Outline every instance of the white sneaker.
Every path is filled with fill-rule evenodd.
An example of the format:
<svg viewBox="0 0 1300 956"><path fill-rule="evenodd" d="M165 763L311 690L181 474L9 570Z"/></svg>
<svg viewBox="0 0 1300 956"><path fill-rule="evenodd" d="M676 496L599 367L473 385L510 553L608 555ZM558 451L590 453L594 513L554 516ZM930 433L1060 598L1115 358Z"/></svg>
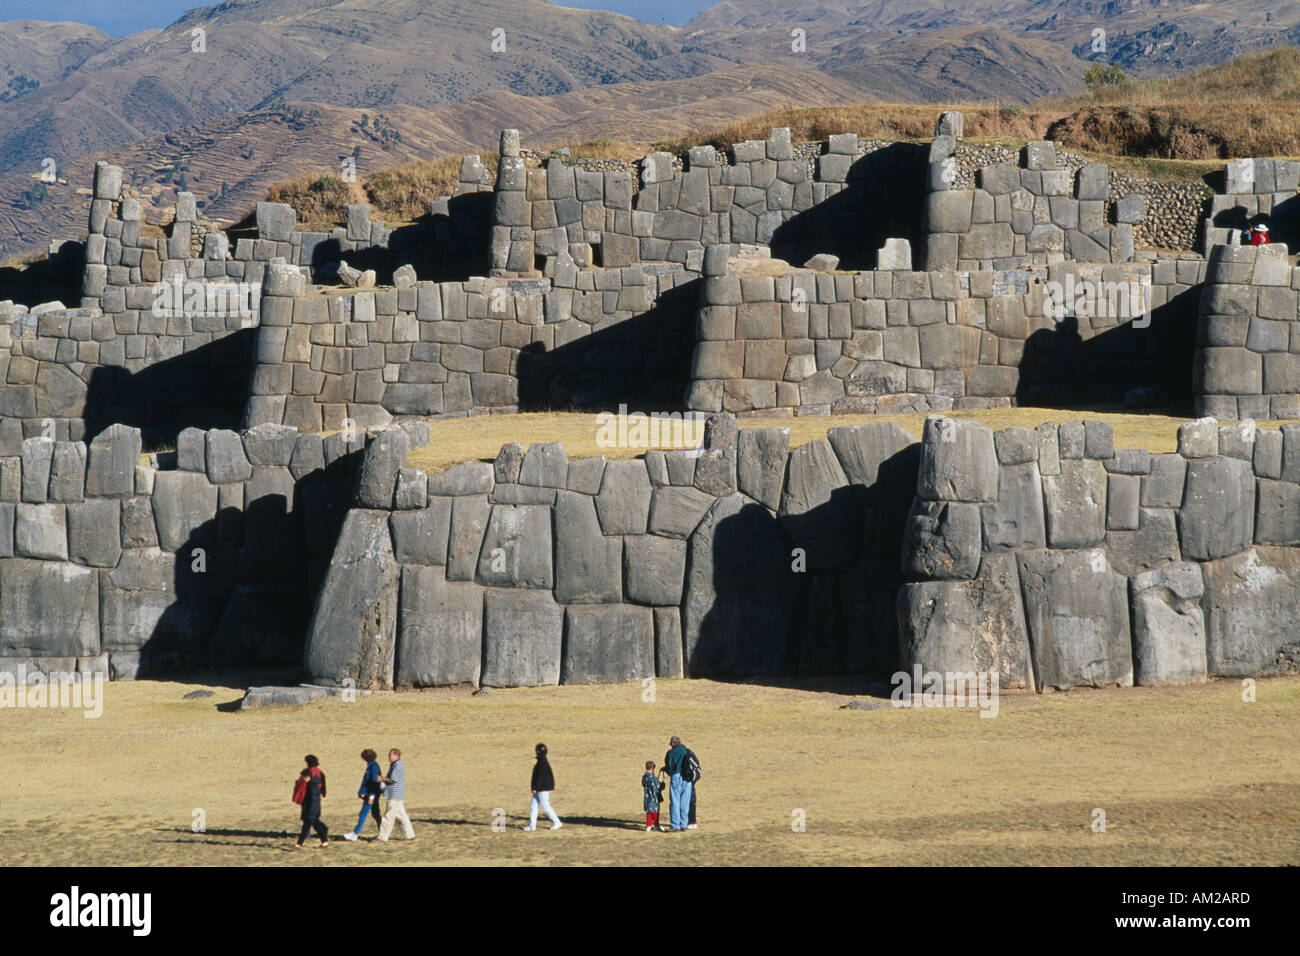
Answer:
<svg viewBox="0 0 1300 956"><path fill-rule="evenodd" d="M550 827L552 831L561 829L563 825L562 822L559 822Z"/></svg>
<svg viewBox="0 0 1300 956"><path fill-rule="evenodd" d="M647 825L645 828L645 832L651 832L654 828L651 826Z"/></svg>
<svg viewBox="0 0 1300 956"><path fill-rule="evenodd" d="M358 839L357 833L349 832L344 835L344 839L351 842L356 842Z"/></svg>
<svg viewBox="0 0 1300 956"><path fill-rule="evenodd" d="M525 831L531 832L536 830L536 826L526 826L522 828Z"/></svg>
<svg viewBox="0 0 1300 956"><path fill-rule="evenodd" d="M688 824L687 829L689 829L693 830L698 828L698 824L690 823L692 824Z"/></svg>

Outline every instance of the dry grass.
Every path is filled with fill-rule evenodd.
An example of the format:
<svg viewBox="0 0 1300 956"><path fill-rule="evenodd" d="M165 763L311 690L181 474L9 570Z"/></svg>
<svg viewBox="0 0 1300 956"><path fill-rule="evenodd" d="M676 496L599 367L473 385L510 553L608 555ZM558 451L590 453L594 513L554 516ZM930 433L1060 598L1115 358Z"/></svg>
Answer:
<svg viewBox="0 0 1300 956"><path fill-rule="evenodd" d="M1300 766L1293 757L1300 724L1300 678L1259 681L1257 703L1243 703L1234 680L1178 689L1127 689L1002 697L997 719L981 719L973 709L848 711L839 709L858 688L849 679L790 687L659 680L654 703L643 702L640 684L500 690L478 697L456 690L313 703L304 708L225 714L213 707L242 693L225 687L209 700L181 700L196 684L146 682L108 685L104 717L90 721L73 711L8 710L0 756L14 771L0 779L0 858L10 865L362 865L367 864L572 865L1283 865L1300 863ZM337 839L356 819L361 748L404 750L417 842L347 844ZM671 733L681 734L703 761L699 830L680 835L644 833L639 780L645 759L660 761ZM299 824L289 789L306 752L318 753L331 782L323 818L337 838L328 849L289 850ZM547 742L559 785L553 804L567 825L560 833L523 833L533 743ZM1106 812L1106 833L1092 833L1089 825L1098 806ZM806 813L807 832L791 832L792 812ZM196 807L205 813L207 833L191 832ZM495 833L490 823L499 807L509 828Z"/></svg>
<svg viewBox="0 0 1300 956"><path fill-rule="evenodd" d="M602 454L611 459L639 457L645 448L602 447L599 443L600 427L594 412L537 412L509 415L440 420L431 419L431 443L410 453L409 465L434 473L461 462L493 459L503 444L514 441L527 445L534 442L562 441L570 458L588 457ZM1157 454L1177 450L1177 427L1188 419L1168 415L1097 410L1084 411L1021 407L1017 408L951 412L952 417L972 419L994 430L1017 425L1032 428L1041 423L1089 419L1112 424L1117 448L1143 448ZM741 428L778 426L790 428L792 447L823 437L829 428L893 421L920 438L926 413L900 414L741 418ZM657 447L676 447L671 436ZM1269 422L1267 427L1278 428L1284 422Z"/></svg>

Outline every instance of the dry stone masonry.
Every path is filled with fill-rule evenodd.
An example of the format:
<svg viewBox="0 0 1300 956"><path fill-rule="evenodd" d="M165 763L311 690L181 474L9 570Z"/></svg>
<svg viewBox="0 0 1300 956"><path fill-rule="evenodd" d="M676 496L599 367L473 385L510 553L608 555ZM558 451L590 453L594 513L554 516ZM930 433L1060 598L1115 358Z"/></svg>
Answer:
<svg viewBox="0 0 1300 956"><path fill-rule="evenodd" d="M1300 513L1300 431L1215 421L1300 417L1300 274L1290 260L1296 163L1234 160L1204 218L1205 253L1134 248L1173 201L1039 141L1018 152L962 144L962 116L945 112L930 145L865 141L850 133L799 145L781 128L758 140L617 164L538 155L505 130L495 177L477 155L464 157L458 186L419 223L393 230L359 203L329 230L302 229L289 205L259 203L250 228L216 230L184 192L165 225L150 224L116 166L97 166L77 305L0 306L0 667L100 670L122 679L194 668L300 665L319 684L379 690L464 683L504 686L747 674L998 670L1003 687L1029 690L1266 675L1294 671ZM636 460L570 459L561 445L505 445L496 458L430 474L408 467L408 452L429 442L428 418L609 405L635 399L709 415L702 449L649 452ZM1106 425L1079 421L991 432L974 423L931 415L920 440L892 424L841 427L792 450L786 428L741 428L744 416L922 411L1115 401L1194 404L1202 419L1183 426L1178 454L1117 449ZM1240 247L1232 217L1273 216L1276 246Z"/></svg>

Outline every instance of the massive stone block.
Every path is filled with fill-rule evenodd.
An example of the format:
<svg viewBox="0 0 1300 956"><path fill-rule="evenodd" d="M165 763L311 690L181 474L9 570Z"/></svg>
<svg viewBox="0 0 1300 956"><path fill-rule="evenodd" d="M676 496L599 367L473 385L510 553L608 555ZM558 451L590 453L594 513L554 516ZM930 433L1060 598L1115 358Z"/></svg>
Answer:
<svg viewBox="0 0 1300 956"><path fill-rule="evenodd" d="M453 498L447 555L446 578L452 581L473 581L477 569L481 546L492 507L486 495L469 495Z"/></svg>
<svg viewBox="0 0 1300 956"><path fill-rule="evenodd" d="M1205 622L1201 606L1204 585L1201 568L1191 562L1179 562L1135 575L1129 581L1133 612L1133 647L1135 682L1139 685L1183 684L1205 682L1207 673Z"/></svg>
<svg viewBox="0 0 1300 956"><path fill-rule="evenodd" d="M652 535L637 535L624 538L624 565L628 601L639 604L654 605L681 605L687 545L683 540Z"/></svg>
<svg viewBox="0 0 1300 956"><path fill-rule="evenodd" d="M557 496L555 508L555 596L558 601L571 604L616 603L622 600L622 539L616 536L607 537L602 534L592 497L578 492L560 491Z"/></svg>
<svg viewBox="0 0 1300 956"><path fill-rule="evenodd" d="M177 551L199 531L206 524L216 518L219 494L217 486L210 483L205 475L198 472L157 472L152 499L154 516L160 547L167 551Z"/></svg>
<svg viewBox="0 0 1300 956"><path fill-rule="evenodd" d="M915 437L896 423L874 423L866 425L830 428L827 437L849 482L866 490L866 499L871 503L909 503L915 493L917 464L920 448Z"/></svg>
<svg viewBox="0 0 1300 956"><path fill-rule="evenodd" d="M358 688L392 688L398 617L399 576L388 528L388 513L354 508L345 520L321 588L307 637L306 668L314 681L333 685L352 678Z"/></svg>
<svg viewBox="0 0 1300 956"><path fill-rule="evenodd" d="M902 570L912 580L938 579L942 580L975 578L979 568L981 551L981 526L979 505L950 502L927 502L917 498L908 517L903 548Z"/></svg>
<svg viewBox="0 0 1300 956"><path fill-rule="evenodd" d="M446 566L453 498L437 497L429 500L425 508L417 510L393 513L389 520L394 546L395 559L402 564L413 564L429 566Z"/></svg>
<svg viewBox="0 0 1300 956"><path fill-rule="evenodd" d="M481 684L496 687L553 685L559 683L563 637L564 607L555 602L549 592L517 589L487 589L485 594L483 668Z"/></svg>
<svg viewBox="0 0 1300 956"><path fill-rule="evenodd" d="M551 514L547 505L498 505L493 506L479 556L476 579L482 584L490 586L536 588L550 589L553 584Z"/></svg>
<svg viewBox="0 0 1300 956"><path fill-rule="evenodd" d="M737 478L739 491L745 494L774 511L779 507L789 446L789 429L777 427L762 429L742 429L739 433L737 449Z"/></svg>
<svg viewBox="0 0 1300 956"><path fill-rule="evenodd" d="M998 496L998 465L992 431L971 421L930 415L925 422L917 481L917 496L927 500L942 500L976 502L995 501Z"/></svg>
<svg viewBox="0 0 1300 956"><path fill-rule="evenodd" d="M1219 558L1239 552L1251 545L1254 533L1255 481L1251 462L1233 458L1216 457L1194 459L1188 462L1182 506L1177 513L1182 555L1186 560L1203 560Z"/></svg>
<svg viewBox="0 0 1300 956"><path fill-rule="evenodd" d="M363 508L392 508L395 488L399 472L405 466L409 448L409 439L405 430L396 428L383 431L368 444L362 457L357 476L356 501Z"/></svg>
<svg viewBox="0 0 1300 956"><path fill-rule="evenodd" d="M396 681L398 687L446 686L463 683L478 683L481 671L484 591L478 584L447 582L438 567L409 567L402 568L401 579Z"/></svg>
<svg viewBox="0 0 1300 956"><path fill-rule="evenodd" d="M862 510L829 442L825 439L818 439L794 449L788 457L786 479L778 514L793 544L805 551L808 568L818 570L829 570L845 567L858 557L861 547Z"/></svg>
<svg viewBox="0 0 1300 956"><path fill-rule="evenodd" d="M1112 570L1103 551L1096 548L1087 550L1022 552L1017 558L1036 675L1040 686L1061 689L1079 686L1133 685L1133 670L1126 579Z"/></svg>
<svg viewBox="0 0 1300 956"><path fill-rule="evenodd" d="M996 502L980 506L983 526L983 548L991 553L1039 549L1046 546L1042 480L1037 462L1032 462L999 466L999 496Z"/></svg>
<svg viewBox="0 0 1300 956"><path fill-rule="evenodd" d="M1268 676L1290 671L1280 653L1285 648L1292 648L1292 660L1300 640L1296 626L1296 596L1300 591L1300 551L1289 548L1256 547L1232 556L1207 562L1203 566L1205 585L1204 607L1206 612L1207 664L1210 675L1225 677Z"/></svg>
<svg viewBox="0 0 1300 956"><path fill-rule="evenodd" d="M93 570L62 562L9 558L0 560L0 647L0 657L88 657L100 654L98 573Z"/></svg>
<svg viewBox="0 0 1300 956"><path fill-rule="evenodd" d="M570 606L565 612L566 632L560 682L567 684L631 681L655 676L655 645L654 614L651 608L626 605L593 606Z"/></svg>
<svg viewBox="0 0 1300 956"><path fill-rule="evenodd" d="M655 489L652 499L648 532L674 537L687 538L716 499L711 495L690 486L674 486Z"/></svg>
<svg viewBox="0 0 1300 956"><path fill-rule="evenodd" d="M602 529L605 534L645 534L649 514L652 489L643 459L627 461L609 461L605 467L600 492L594 500Z"/></svg>
<svg viewBox="0 0 1300 956"><path fill-rule="evenodd" d="M1107 474L1101 462L1093 459L1067 459L1060 462L1061 474L1054 476L1047 476L1042 479L1046 521L1047 541L1050 547L1066 549L1091 547L1101 543L1106 535L1107 494L1108 486Z"/></svg>
<svg viewBox="0 0 1300 956"><path fill-rule="evenodd" d="M684 600L684 635L686 650L686 671L691 677L780 673L791 666L788 644L795 620L797 599L801 586L800 576L792 571L790 549L778 523L764 507L738 493L717 500L690 538L686 594Z"/></svg>
<svg viewBox="0 0 1300 956"><path fill-rule="evenodd" d="M904 585L898 594L897 604L900 650L900 667L910 672L914 667L947 675L997 671L999 687L1034 689L1034 677L1015 561L1011 555L986 555L977 580L961 582L927 582Z"/></svg>

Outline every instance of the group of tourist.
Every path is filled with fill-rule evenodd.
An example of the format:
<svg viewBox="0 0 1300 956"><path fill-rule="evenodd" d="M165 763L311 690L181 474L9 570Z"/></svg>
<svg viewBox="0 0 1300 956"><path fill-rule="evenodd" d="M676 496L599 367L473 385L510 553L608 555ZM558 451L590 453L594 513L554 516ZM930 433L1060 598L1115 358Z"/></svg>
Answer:
<svg viewBox="0 0 1300 956"><path fill-rule="evenodd" d="M356 825L344 838L350 841L358 841L368 817L373 817L379 829L377 840L388 842L395 823L401 823L405 840L415 839L414 829L405 809L405 769L399 749L393 748L388 752L389 766L386 774L381 771L375 750L367 748L359 755L366 765L357 795L362 802ZM321 820L321 801L326 795L326 778L315 755L309 754L304 759L306 764L295 784L292 801L301 805L302 828L294 848L301 848L310 832L314 830L322 846L328 845L328 828ZM387 801L384 813L380 813L379 798L382 794Z"/></svg>
<svg viewBox="0 0 1300 956"><path fill-rule="evenodd" d="M678 832L696 828L697 790L701 770L698 758L674 734L657 775L653 761L646 761L642 782L646 832L657 831ZM356 796L362 801L355 827L343 837L354 842L360 838L368 817L373 817L378 827L377 840L387 843L395 823L401 823L405 840L415 839L415 833L405 808L405 769L399 749L393 748L388 752L389 766L387 773L382 773L375 750L364 749L360 756L366 767ZM326 778L315 755L309 754L294 786L293 801L301 806L302 827L295 848L301 848L313 829L323 846L328 846L328 829L321 819L322 801L326 794ZM551 820L551 830L560 830L564 825L550 804L550 795L555 789L555 779L544 743L535 746L535 762L530 783L531 795L527 831L535 831L540 810ZM666 789L669 801L670 827L660 825L660 808ZM378 806L381 795L387 802L382 815Z"/></svg>

